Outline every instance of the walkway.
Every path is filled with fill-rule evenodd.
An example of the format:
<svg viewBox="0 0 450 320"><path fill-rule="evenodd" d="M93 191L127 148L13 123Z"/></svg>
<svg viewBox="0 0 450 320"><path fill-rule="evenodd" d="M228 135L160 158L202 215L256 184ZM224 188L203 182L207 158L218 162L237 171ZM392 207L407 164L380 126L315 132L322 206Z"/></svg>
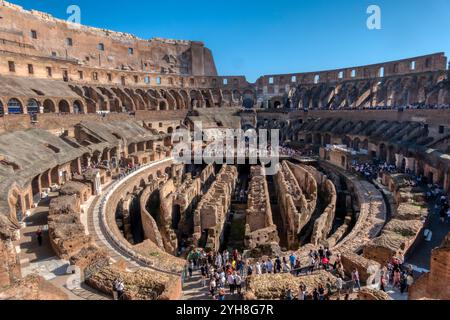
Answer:
<svg viewBox="0 0 450 320"><path fill-rule="evenodd" d="M32 274L41 276L67 294L70 300L106 300L107 297L86 286L81 285L79 288L69 289L68 285L73 278L73 275L66 273L70 265L69 261L59 259L55 254L51 245L48 233L48 223L49 203L52 198L48 198L41 201L37 208L31 210L30 216L24 219L25 227L21 229L21 239L15 243L20 260L22 277L25 277ZM43 232L43 242L41 247L38 243L36 233L40 227Z"/></svg>

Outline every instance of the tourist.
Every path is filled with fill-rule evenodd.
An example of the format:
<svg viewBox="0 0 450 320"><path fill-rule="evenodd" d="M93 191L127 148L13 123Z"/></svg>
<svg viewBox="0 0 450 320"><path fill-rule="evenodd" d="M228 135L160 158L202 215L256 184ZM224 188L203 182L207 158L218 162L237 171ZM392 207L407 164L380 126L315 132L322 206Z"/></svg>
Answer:
<svg viewBox="0 0 450 320"><path fill-rule="evenodd" d="M317 291L318 291L319 296L319 300L325 300L325 290L322 284L319 284Z"/></svg>
<svg viewBox="0 0 450 320"><path fill-rule="evenodd" d="M359 290L361 289L359 273L357 269L355 268L352 273L352 280L354 283L354 287L355 285L358 289Z"/></svg>
<svg viewBox="0 0 450 320"><path fill-rule="evenodd" d="M123 300L124 296L123 297L125 288L123 281L121 280L119 280L116 287L117 292L118 300Z"/></svg>
<svg viewBox="0 0 450 320"><path fill-rule="evenodd" d="M262 267L259 261L258 261L255 266L256 270L256 275L261 275L262 273Z"/></svg>
<svg viewBox="0 0 450 320"><path fill-rule="evenodd" d="M216 257L215 262L215 266L218 268L222 268L223 264L223 259L222 255L218 254Z"/></svg>
<svg viewBox="0 0 450 320"><path fill-rule="evenodd" d="M344 282L343 280L339 275L336 280L335 286L337 290L338 295L340 296L343 288Z"/></svg>
<svg viewBox="0 0 450 320"><path fill-rule="evenodd" d="M219 301L224 301L225 299L225 290L221 289L220 291L219 289L219 293L217 299Z"/></svg>
<svg viewBox="0 0 450 320"><path fill-rule="evenodd" d="M328 270L329 268L329 260L327 256L325 254L324 257L322 259L322 265L325 270Z"/></svg>
<svg viewBox="0 0 450 320"><path fill-rule="evenodd" d="M188 262L188 268L189 278L192 278L193 277L193 273L194 263L192 260Z"/></svg>
<svg viewBox="0 0 450 320"><path fill-rule="evenodd" d="M406 290L409 291L409 289L414 283L414 278L411 272L409 272L407 278L407 286Z"/></svg>
<svg viewBox="0 0 450 320"><path fill-rule="evenodd" d="M384 271L381 271L380 276L380 290L384 292L386 292L386 280Z"/></svg>
<svg viewBox="0 0 450 320"><path fill-rule="evenodd" d="M208 275L207 271L207 267L206 265L202 265L201 268L202 283L202 287L205 287L206 285L206 280Z"/></svg>
<svg viewBox="0 0 450 320"><path fill-rule="evenodd" d="M306 300L306 297L307 289L305 284L301 283L299 287L298 300L302 301Z"/></svg>
<svg viewBox="0 0 450 320"><path fill-rule="evenodd" d="M266 264L267 272L268 273L270 274L273 273L274 269L274 266L271 259L269 259Z"/></svg>
<svg viewBox="0 0 450 320"><path fill-rule="evenodd" d="M237 273L235 273L234 276L234 281L236 290L238 295L241 295L242 285L242 277Z"/></svg>
<svg viewBox="0 0 450 320"><path fill-rule="evenodd" d="M36 233L38 244L41 248L43 244L43 233L41 228L39 228Z"/></svg>
<svg viewBox="0 0 450 320"><path fill-rule="evenodd" d="M294 300L294 297L293 297L291 289L287 289L285 293L285 300Z"/></svg>
<svg viewBox="0 0 450 320"><path fill-rule="evenodd" d="M215 295L216 285L216 279L213 277L211 277L210 281L209 290L212 297L216 296Z"/></svg>
<svg viewBox="0 0 450 320"><path fill-rule="evenodd" d="M294 269L295 267L296 257L294 253L291 253L290 258L289 256L290 265L291 269Z"/></svg>
<svg viewBox="0 0 450 320"><path fill-rule="evenodd" d="M394 271L393 282L393 287L396 288L400 288L401 280L401 274L399 269L397 267Z"/></svg>
<svg viewBox="0 0 450 320"><path fill-rule="evenodd" d="M118 296L117 289L119 280L117 279L116 278L113 282L112 286L113 294L113 300L118 300Z"/></svg>
<svg viewBox="0 0 450 320"><path fill-rule="evenodd" d="M318 301L319 299L319 293L317 288L314 288L312 296L313 296L313 300Z"/></svg>
<svg viewBox="0 0 450 320"><path fill-rule="evenodd" d="M407 276L404 272L401 276L400 285L400 290L401 294L404 294L407 289Z"/></svg>
<svg viewBox="0 0 450 320"><path fill-rule="evenodd" d="M275 261L275 268L274 272L275 274L277 273L281 273L282 267L281 261L280 257L277 257Z"/></svg>
<svg viewBox="0 0 450 320"><path fill-rule="evenodd" d="M229 254L228 250L225 250L223 253L223 262L224 264L228 263L229 259Z"/></svg>
<svg viewBox="0 0 450 320"><path fill-rule="evenodd" d="M249 264L248 264L247 268L247 272L246 276L249 277L251 277L253 273L253 266Z"/></svg>
<svg viewBox="0 0 450 320"><path fill-rule="evenodd" d="M233 274L229 274L227 278L228 286L229 284L230 294L233 295L234 295L235 291L235 276Z"/></svg>
<svg viewBox="0 0 450 320"><path fill-rule="evenodd" d="M283 262L282 269L283 273L289 273L291 271L291 267L289 265L286 260L284 261Z"/></svg>
<svg viewBox="0 0 450 320"><path fill-rule="evenodd" d="M295 265L293 269L294 269L297 276L299 276L300 275L302 270L301 269L301 261L299 257L298 259L296 259Z"/></svg>

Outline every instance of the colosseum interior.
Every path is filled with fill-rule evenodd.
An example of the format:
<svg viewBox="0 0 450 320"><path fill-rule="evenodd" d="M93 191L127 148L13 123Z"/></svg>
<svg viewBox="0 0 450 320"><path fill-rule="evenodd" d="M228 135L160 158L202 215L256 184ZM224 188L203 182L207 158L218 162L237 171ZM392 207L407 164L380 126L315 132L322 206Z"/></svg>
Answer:
<svg viewBox="0 0 450 320"><path fill-rule="evenodd" d="M113 289L117 281L123 284L122 300L177 300L212 299L207 285L202 286L198 269L188 276L197 251L208 261L217 253L237 251L244 292L229 298L255 300L282 299L289 289L297 297L300 283L308 286L307 297L317 285L330 286L328 298L360 300L450 299L450 254L449 225L439 223L435 204L450 192L450 74L444 52L389 62L317 72L265 75L252 84L243 76L218 76L212 52L201 42L157 38L142 40L133 35L67 23L42 12L26 10L5 0L0 2L0 299L51 300L110 300L118 295ZM178 131L193 134L199 121L205 134L214 136L231 129L262 133L263 129L278 130L281 148L269 156L280 158L275 175L268 174L267 164L246 159L240 164L201 161L193 163L177 162ZM393 260L400 261L409 275L407 293L399 294L399 289L381 290L380 275L387 274ZM295 265L259 275L256 263L296 257ZM321 263L310 271L310 252L326 249L330 252L330 268ZM362 289L354 289L354 270L358 271ZM338 278L343 280L342 296L336 285ZM370 165L361 172L362 163ZM209 148L206 141L200 148Z"/></svg>

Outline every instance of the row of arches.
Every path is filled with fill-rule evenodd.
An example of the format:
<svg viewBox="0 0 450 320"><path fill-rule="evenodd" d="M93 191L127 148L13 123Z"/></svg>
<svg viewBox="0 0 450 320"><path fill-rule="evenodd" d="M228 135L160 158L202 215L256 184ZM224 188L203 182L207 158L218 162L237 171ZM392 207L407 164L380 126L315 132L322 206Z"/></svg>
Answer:
<svg viewBox="0 0 450 320"><path fill-rule="evenodd" d="M434 75L425 75L421 76L414 76L385 79L381 81L375 80L351 81L337 84L329 83L324 83L311 86L299 86L291 97L286 95L280 99L275 97L269 101L269 108L278 108L321 109L332 109L330 110L381 107L395 107L411 105L446 105L450 104L450 83Z"/></svg>
<svg viewBox="0 0 450 320"><path fill-rule="evenodd" d="M22 100L21 98L17 98L13 97L13 98L8 99L5 105L0 98L0 115L9 114L11 115L20 114L55 113L60 113L64 114L69 113L85 113L84 103L80 100L76 100L70 101L63 99L56 101L52 99L46 99L42 101L37 99L32 98L27 100Z"/></svg>

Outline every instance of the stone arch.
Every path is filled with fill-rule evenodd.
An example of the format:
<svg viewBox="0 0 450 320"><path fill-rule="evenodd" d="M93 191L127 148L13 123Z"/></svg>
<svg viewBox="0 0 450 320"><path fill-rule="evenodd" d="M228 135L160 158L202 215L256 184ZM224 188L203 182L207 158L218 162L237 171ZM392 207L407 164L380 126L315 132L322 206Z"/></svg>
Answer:
<svg viewBox="0 0 450 320"><path fill-rule="evenodd" d="M232 95L231 91L227 90L223 90L222 93L223 101L226 103L223 103L227 106L231 106L232 104Z"/></svg>
<svg viewBox="0 0 450 320"><path fill-rule="evenodd" d="M50 99L46 99L43 104L43 112L46 113L55 113L56 111L55 105L54 101Z"/></svg>
<svg viewBox="0 0 450 320"><path fill-rule="evenodd" d="M387 161L387 153L388 151L386 145L383 143L382 142L379 146L379 156L380 160L385 161Z"/></svg>
<svg viewBox="0 0 450 320"><path fill-rule="evenodd" d="M170 90L170 93L175 100L176 104L176 109L177 109L181 110L186 108L186 106L184 102L184 100L180 93L175 90Z"/></svg>
<svg viewBox="0 0 450 320"><path fill-rule="evenodd" d="M8 102L7 106L8 110L8 114L23 114L24 112L23 105L21 101L17 98L11 98Z"/></svg>
<svg viewBox="0 0 450 320"><path fill-rule="evenodd" d="M352 146L352 142L351 140L348 136L344 136L342 139L342 144L348 146L346 147L350 147Z"/></svg>
<svg viewBox="0 0 450 320"><path fill-rule="evenodd" d="M324 135L324 145L327 146L325 145L330 145L331 143L331 135L327 133L327 134Z"/></svg>
<svg viewBox="0 0 450 320"><path fill-rule="evenodd" d="M190 104L190 99L188 93L187 94L186 90L179 90L179 93L182 98L184 102L184 105L186 109L189 108Z"/></svg>
<svg viewBox="0 0 450 320"><path fill-rule="evenodd" d="M194 109L197 108L202 108L203 104L203 100L202 96L200 92L196 90L191 90L190 93L191 103L190 103L192 108Z"/></svg>
<svg viewBox="0 0 450 320"><path fill-rule="evenodd" d="M160 100L158 106L159 110L167 110L167 104L165 100Z"/></svg>
<svg viewBox="0 0 450 320"><path fill-rule="evenodd" d="M85 113L84 110L85 109L83 104L82 101L79 100L75 100L73 103L73 112L76 114L83 114Z"/></svg>
<svg viewBox="0 0 450 320"><path fill-rule="evenodd" d="M58 105L58 109L59 113L70 113L70 106L68 102L65 100L63 99L59 101Z"/></svg>
<svg viewBox="0 0 450 320"><path fill-rule="evenodd" d="M368 139L365 139L362 143L362 144L361 148L365 150L368 150L369 146L369 143Z"/></svg>
<svg viewBox="0 0 450 320"><path fill-rule="evenodd" d="M360 149L361 142L359 138L355 138L353 141L353 149L357 151L361 150Z"/></svg>
<svg viewBox="0 0 450 320"><path fill-rule="evenodd" d="M35 114L39 113L40 105L38 101L36 99L30 98L27 103L27 113L30 114Z"/></svg>
<svg viewBox="0 0 450 320"><path fill-rule="evenodd" d="M255 101L255 96L253 92L249 90L245 90L243 96L243 107L247 109L251 109L254 107Z"/></svg>

